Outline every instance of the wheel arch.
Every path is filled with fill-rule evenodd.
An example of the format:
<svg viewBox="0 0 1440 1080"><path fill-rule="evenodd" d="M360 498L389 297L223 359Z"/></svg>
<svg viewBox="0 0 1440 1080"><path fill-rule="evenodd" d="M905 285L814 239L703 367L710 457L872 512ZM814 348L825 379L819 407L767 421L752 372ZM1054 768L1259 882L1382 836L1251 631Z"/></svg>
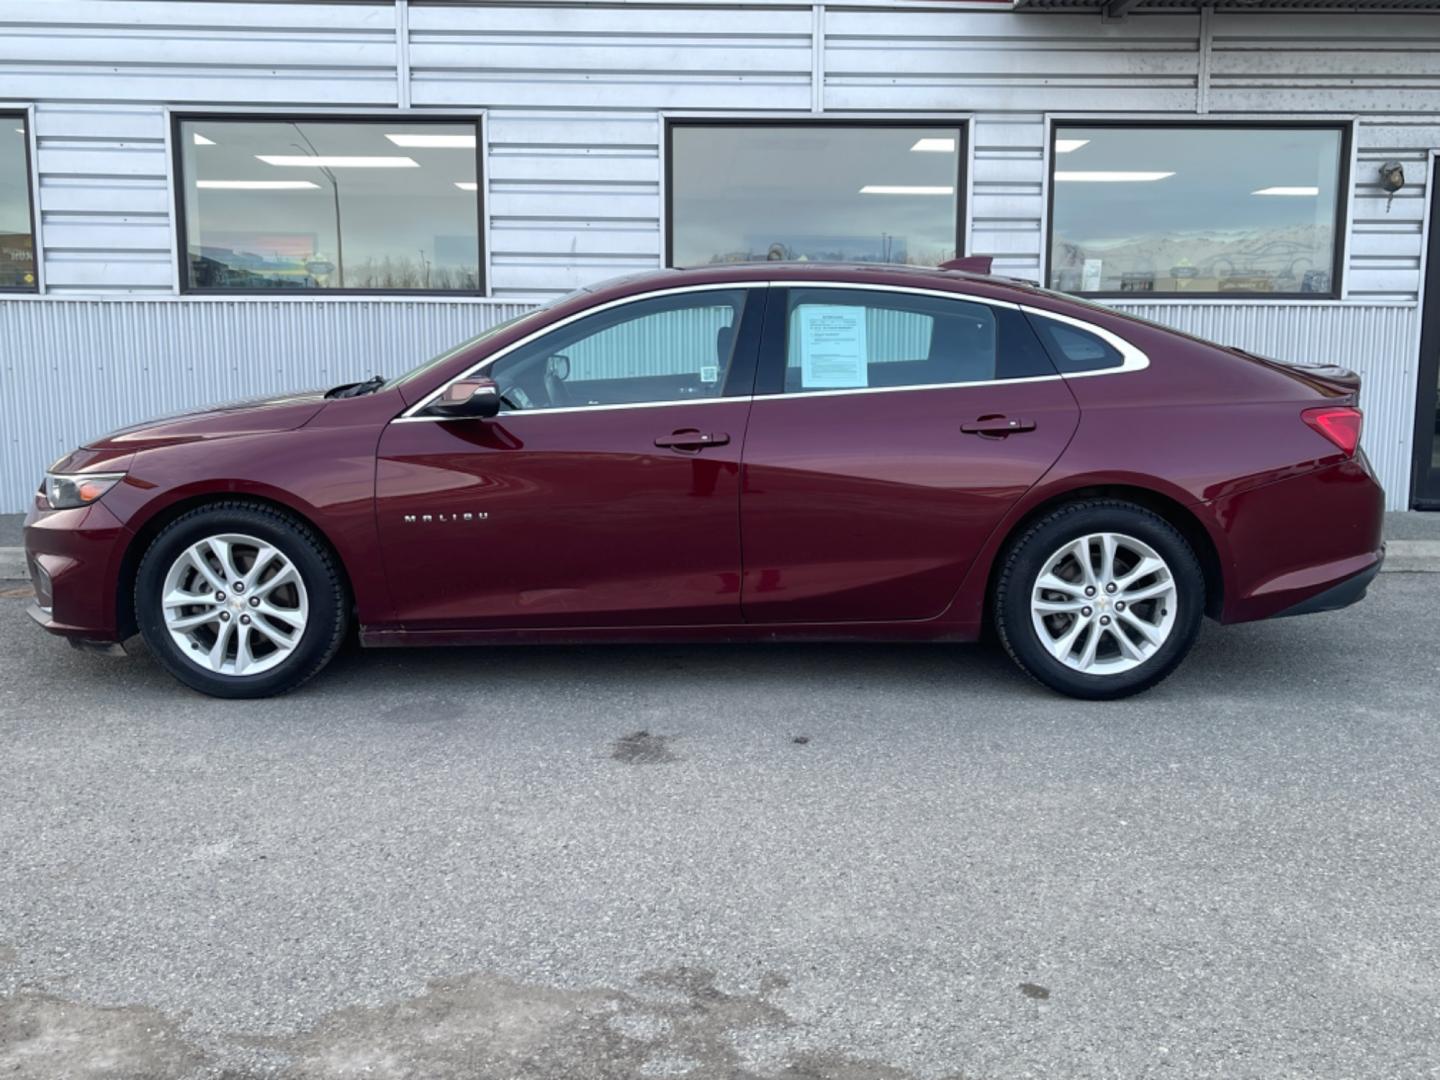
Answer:
<svg viewBox="0 0 1440 1080"><path fill-rule="evenodd" d="M340 573L346 593L353 608L355 594L353 581L340 551L313 514L281 499L245 491L217 491L213 490L181 497L159 508L142 522L134 532L124 552L116 579L115 607L117 633L121 641L139 631L134 604L135 583L141 560L156 536L175 520L192 511L212 504L233 503L249 503L280 513L297 521L309 528L327 549Z"/></svg>
<svg viewBox="0 0 1440 1080"><path fill-rule="evenodd" d="M1223 611L1225 592L1225 571L1220 552L1210 531L1192 508L1171 496L1151 488L1129 483L1094 483L1051 493L1029 506L1013 520L993 549L995 554L988 570L983 609L984 626L988 629L992 619L996 585L1004 563L1001 553L1037 519L1066 504L1094 499L1109 499L1129 502L1151 511L1177 529L1190 545L1200 563L1204 578L1206 599L1205 614L1217 620Z"/></svg>

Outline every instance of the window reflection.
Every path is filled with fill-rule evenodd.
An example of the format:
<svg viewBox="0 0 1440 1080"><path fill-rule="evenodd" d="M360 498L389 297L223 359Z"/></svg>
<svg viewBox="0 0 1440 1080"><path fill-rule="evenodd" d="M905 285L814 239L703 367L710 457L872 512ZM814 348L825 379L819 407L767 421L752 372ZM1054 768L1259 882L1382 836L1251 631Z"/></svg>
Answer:
<svg viewBox="0 0 1440 1080"><path fill-rule="evenodd" d="M33 290L36 286L36 273L27 154L27 126L25 114L0 114L0 289Z"/></svg>
<svg viewBox="0 0 1440 1080"><path fill-rule="evenodd" d="M1057 125L1052 158L1053 209L1049 282L1052 287L1071 293L1218 293L1333 294L1339 284L1333 280L1343 137L1340 128L1092 127Z"/></svg>
<svg viewBox="0 0 1440 1080"><path fill-rule="evenodd" d="M196 289L336 289L402 291L477 291L482 288L475 123L432 122L192 119L179 124L184 183L184 214L189 287Z"/></svg>
<svg viewBox="0 0 1440 1080"><path fill-rule="evenodd" d="M675 124L671 130L670 192L672 264L682 266L758 261L835 261L937 265L956 256L961 132L957 127Z"/></svg>

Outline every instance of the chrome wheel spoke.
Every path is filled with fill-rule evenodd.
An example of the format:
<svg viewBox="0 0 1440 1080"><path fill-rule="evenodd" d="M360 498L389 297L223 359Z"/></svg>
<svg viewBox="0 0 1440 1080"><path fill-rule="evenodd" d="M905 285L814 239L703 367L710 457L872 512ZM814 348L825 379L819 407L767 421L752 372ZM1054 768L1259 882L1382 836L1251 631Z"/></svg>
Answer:
<svg viewBox="0 0 1440 1080"><path fill-rule="evenodd" d="M250 568L241 580L246 587L252 589L265 571L272 565L276 559L283 559L281 553L275 547L266 547L259 550Z"/></svg>
<svg viewBox="0 0 1440 1080"><path fill-rule="evenodd" d="M1037 598L1032 602L1032 610L1046 614L1075 614L1081 612L1088 602L1080 598L1057 600Z"/></svg>
<svg viewBox="0 0 1440 1080"><path fill-rule="evenodd" d="M242 624L236 628L237 645L234 666L234 674L243 675L253 660L250 643L251 633L251 626Z"/></svg>
<svg viewBox="0 0 1440 1080"><path fill-rule="evenodd" d="M1101 536L1101 555L1100 577L1101 581L1106 582L1113 581L1115 577L1115 557L1119 543L1118 538L1114 534L1106 533Z"/></svg>
<svg viewBox="0 0 1440 1080"><path fill-rule="evenodd" d="M1090 620L1077 617L1072 624L1060 638L1052 638L1049 643L1050 651L1059 659L1066 662L1080 635L1090 624Z"/></svg>
<svg viewBox="0 0 1440 1080"><path fill-rule="evenodd" d="M1173 583L1167 579L1150 585L1134 589L1122 589L1120 594L1127 603L1136 603L1164 596L1173 591L1174 587Z"/></svg>
<svg viewBox="0 0 1440 1080"><path fill-rule="evenodd" d="M220 567L226 581L224 588L228 592L232 582L242 581L242 576L234 560L233 544L228 540L220 537L212 537L206 542L210 551L215 557Z"/></svg>
<svg viewBox="0 0 1440 1080"><path fill-rule="evenodd" d="M1126 625L1134 628L1141 634L1149 645L1156 647L1163 643L1165 635L1161 633L1159 627L1139 618L1128 611L1121 613L1120 617Z"/></svg>
<svg viewBox="0 0 1440 1080"><path fill-rule="evenodd" d="M288 631L280 629L262 619L256 619L249 627L278 646L287 648L292 647L298 636L299 626L295 626Z"/></svg>
<svg viewBox="0 0 1440 1080"><path fill-rule="evenodd" d="M228 590L228 584L214 570L205 556L205 551L208 546L203 542L191 546L181 558L188 563L213 591L223 592Z"/></svg>
<svg viewBox="0 0 1440 1080"><path fill-rule="evenodd" d="M292 630L302 628L306 622L305 614L301 611L294 609L278 608L271 604L263 602L252 610L254 614L287 624Z"/></svg>
<svg viewBox="0 0 1440 1080"><path fill-rule="evenodd" d="M1131 585L1163 570L1168 571L1163 561L1156 557L1145 557L1140 560L1139 564L1123 577L1116 580L1117 591L1123 592L1129 589Z"/></svg>
<svg viewBox="0 0 1440 1080"><path fill-rule="evenodd" d="M1118 646L1122 655L1128 659L1137 662L1143 661L1147 654L1139 648L1122 628L1117 628L1112 635Z"/></svg>
<svg viewBox="0 0 1440 1080"><path fill-rule="evenodd" d="M219 622L220 613L218 608L213 608L197 613L167 617L167 625L172 631L189 629L215 622Z"/></svg>
<svg viewBox="0 0 1440 1080"><path fill-rule="evenodd" d="M1057 576L1052 570L1043 574L1037 582L1037 590L1061 592L1078 598L1084 596L1084 586L1080 583L1069 582Z"/></svg>
<svg viewBox="0 0 1440 1080"><path fill-rule="evenodd" d="M167 571L159 600L167 631L184 658L212 674L229 677L251 677L274 668L292 655L302 639L308 622L308 595L304 580L281 548L252 536L225 533L203 538L183 551Z"/></svg>
<svg viewBox="0 0 1440 1080"><path fill-rule="evenodd" d="M264 597L283 585L297 583L299 579L298 574L293 565L287 562L274 576L256 585L250 595Z"/></svg>
<svg viewBox="0 0 1440 1080"><path fill-rule="evenodd" d="M1068 555L1077 562L1082 574L1082 584L1086 587L1094 587L1098 584L1097 577L1093 564L1090 543L1091 538L1087 536L1074 542L1060 554ZM1051 566L1055 565L1054 559Z"/></svg>
<svg viewBox="0 0 1440 1080"><path fill-rule="evenodd" d="M220 624L213 644L208 655L209 665L212 671L221 672L227 654L233 627L233 623L227 621Z"/></svg>
<svg viewBox="0 0 1440 1080"><path fill-rule="evenodd" d="M1094 622L1089 624L1091 629L1077 662L1081 668L1088 668L1094 664L1100 639L1109 632Z"/></svg>

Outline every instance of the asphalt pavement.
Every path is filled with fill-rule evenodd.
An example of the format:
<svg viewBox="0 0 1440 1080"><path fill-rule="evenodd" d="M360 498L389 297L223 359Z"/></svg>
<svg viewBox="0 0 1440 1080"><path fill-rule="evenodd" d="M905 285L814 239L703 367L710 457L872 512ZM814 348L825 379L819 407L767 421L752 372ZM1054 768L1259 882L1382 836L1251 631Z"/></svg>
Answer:
<svg viewBox="0 0 1440 1080"><path fill-rule="evenodd" d="M351 652L299 694L269 702L214 702L179 687L144 654L119 659L74 651L29 627L17 589L0 601L0 1069L4 1078L621 1078L912 1080L923 1078L1419 1078L1440 1073L1440 577L1383 574L1364 603L1346 612L1206 631L1186 667L1151 694L1117 704L1073 703L1030 684L994 648L941 646L573 647Z"/></svg>

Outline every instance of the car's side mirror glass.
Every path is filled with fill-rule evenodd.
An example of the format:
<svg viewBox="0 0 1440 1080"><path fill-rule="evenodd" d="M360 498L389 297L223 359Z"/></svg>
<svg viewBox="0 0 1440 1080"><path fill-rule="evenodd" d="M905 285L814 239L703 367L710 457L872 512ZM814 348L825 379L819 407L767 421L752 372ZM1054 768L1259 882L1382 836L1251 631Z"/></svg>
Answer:
<svg viewBox="0 0 1440 1080"><path fill-rule="evenodd" d="M486 378L477 378L457 381L447 386L440 396L428 407L427 412L446 418L491 418L499 413L501 406L499 388L493 380Z"/></svg>

